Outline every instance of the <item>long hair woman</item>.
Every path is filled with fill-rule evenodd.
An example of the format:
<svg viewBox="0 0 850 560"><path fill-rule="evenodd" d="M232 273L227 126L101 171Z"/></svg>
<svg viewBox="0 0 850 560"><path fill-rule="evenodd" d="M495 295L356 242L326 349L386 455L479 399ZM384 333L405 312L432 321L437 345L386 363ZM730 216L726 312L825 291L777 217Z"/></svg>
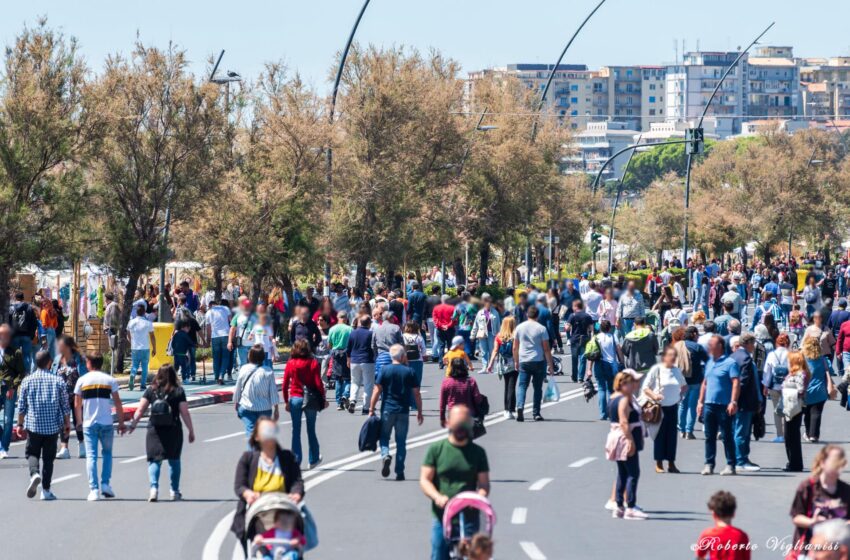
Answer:
<svg viewBox="0 0 850 560"><path fill-rule="evenodd" d="M606 445L607 459L617 461L617 475L614 493L615 507L612 514L613 518L623 518L631 520L642 520L648 517L636 504L636 497L638 482L640 476L639 453L643 448L643 428L640 418L640 408L634 396L639 387L638 378L632 370L625 370L617 374L614 380L614 393L610 398L608 415L611 420L611 428Z"/></svg>
<svg viewBox="0 0 850 560"><path fill-rule="evenodd" d="M501 329L495 339L495 345L486 370L492 372L495 364L497 373L504 382L504 417L513 419L516 406L516 390L518 378L518 372L515 367L513 357L514 332L516 328L516 319L513 315L509 315L502 320Z"/></svg>
<svg viewBox="0 0 850 560"><path fill-rule="evenodd" d="M290 358L285 367L282 389L286 411L290 412L292 423L292 450L299 464L302 458L301 433L301 423L302 413L306 418L308 445L308 464L311 469L317 467L322 461L319 442L316 432L317 414L327 406L325 390L320 374L319 363L312 354L308 341L302 339L295 342L292 348ZM309 392L317 400L309 399Z"/></svg>
<svg viewBox="0 0 850 560"><path fill-rule="evenodd" d="M650 399L660 404L662 411L662 419L654 440L654 456L657 474L664 472L663 460L668 462L667 472L674 473L680 473L675 464L677 445L677 435L676 430L678 405L688 388L687 383L681 371L677 366L678 351L674 346L669 346L664 350L661 363L652 366L645 378L642 389L644 395ZM683 350L687 355L687 349Z"/></svg>
<svg viewBox="0 0 850 560"><path fill-rule="evenodd" d="M795 527L794 542L795 550L803 550L812 537L812 529L819 523L833 519L846 520L850 509L850 485L840 479L841 473L847 464L845 453L841 446L829 444L820 449L814 460L811 475L798 486L791 508L792 521Z"/></svg>
<svg viewBox="0 0 850 560"><path fill-rule="evenodd" d="M454 358L450 364L451 368L449 376L444 378L441 385L439 404L439 414L441 427L445 427L448 417L448 412L453 406L461 404L467 406L474 416L477 416L477 410L482 398L475 379L469 376L469 366L464 358Z"/></svg>
<svg viewBox="0 0 850 560"><path fill-rule="evenodd" d="M130 426L130 433L134 430L140 419L151 404L163 401L168 405L168 410L159 410L154 406L149 420L146 437L146 450L150 488L148 502L158 501L158 488L162 461L167 460L170 471L170 495L173 501L180 500L182 496L180 489L181 463L183 440L183 433L181 418L188 430L189 443L194 443L195 435L185 393L179 383L175 368L169 364L159 368L152 383L148 387L141 399Z"/></svg>
<svg viewBox="0 0 850 560"><path fill-rule="evenodd" d="M802 405L810 375L807 361L802 352L795 351L788 354L788 373L782 384L781 402L785 421L784 430L784 441L787 459L785 470L789 472L801 472L803 468L801 437L801 425L803 417Z"/></svg>
<svg viewBox="0 0 850 560"><path fill-rule="evenodd" d="M74 391L78 378L87 373L86 360L82 355L74 338L66 334L58 338L57 347L57 356L53 362L52 371L64 380L68 394L71 411L74 407ZM79 446L78 457L86 458L84 443L83 426L77 422L76 414L71 414ZM56 459L70 459L69 443L70 436L60 431L60 446L56 455Z"/></svg>
<svg viewBox="0 0 850 560"><path fill-rule="evenodd" d="M818 338L812 337L807 337L803 339L802 352L806 359L809 371L811 375L806 387L805 404L803 412L806 440L815 443L819 441L822 412L827 399L836 392L831 378L828 371L829 367L827 359L822 352L822 346Z"/></svg>

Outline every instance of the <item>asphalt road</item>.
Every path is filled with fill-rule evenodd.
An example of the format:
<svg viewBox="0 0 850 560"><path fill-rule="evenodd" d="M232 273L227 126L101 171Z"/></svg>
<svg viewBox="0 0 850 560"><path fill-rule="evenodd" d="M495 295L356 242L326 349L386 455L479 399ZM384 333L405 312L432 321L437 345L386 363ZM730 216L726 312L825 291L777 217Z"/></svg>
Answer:
<svg viewBox="0 0 850 560"><path fill-rule="evenodd" d="M646 522L615 521L603 507L614 479L614 464L605 461L603 447L608 424L597 420L597 402L586 403L567 376L558 378L563 400L545 407L543 423L505 421L496 413L481 444L487 450L491 467L493 504L499 517L495 532L496 558L533 560L634 555L636 545L646 552L637 556L661 559L691 558L690 546L710 520L704 504L713 490L728 489L739 497L738 523L758 546L753 558L782 558L782 553L767 550L771 538L787 538L791 531L788 511L795 487L804 477L780 472L785 462L783 445L770 443L772 428L765 442L754 442L751 457L765 469L733 477L701 477L703 441L679 441L679 475L654 473L650 446L642 455L638 502L652 517ZM5 537L2 558L47 557L58 553L70 558L177 558L232 559L236 541L228 531L228 516L236 506L231 483L236 462L246 443L231 403L192 410L198 441L184 447L181 503L147 503L147 465L144 459L144 430L116 439L113 487L119 496L114 500L88 503L84 459L57 461L53 489L60 499L50 504L25 498L27 473L22 445L13 445L11 458L0 462L0 519ZM357 453L356 440L363 418L329 408L319 416L318 431L325 463L315 471L307 473L307 501L319 525L320 547L309 554L311 560L346 558L392 559L429 557L430 506L418 488L418 470L428 444L446 435L436 420L438 389L442 376L434 366L427 366L423 383L426 422L420 427L411 422L406 482L381 479L377 453ZM823 440L847 444L844 412L833 402L825 410ZM502 384L495 376L477 376L483 393L488 394L494 412L501 408ZM809 465L819 446L804 444L804 459ZM282 430L284 445L289 443L288 417L284 416ZM164 464L160 487L167 490L167 468Z"/></svg>

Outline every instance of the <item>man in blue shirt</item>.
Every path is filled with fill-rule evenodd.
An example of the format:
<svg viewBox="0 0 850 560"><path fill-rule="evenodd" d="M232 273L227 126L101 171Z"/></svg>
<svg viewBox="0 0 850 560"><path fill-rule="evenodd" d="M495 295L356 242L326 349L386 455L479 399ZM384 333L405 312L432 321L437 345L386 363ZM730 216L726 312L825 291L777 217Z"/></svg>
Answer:
<svg viewBox="0 0 850 560"><path fill-rule="evenodd" d="M733 435L732 419L737 412L737 403L740 389L739 382L740 371L737 364L732 358L725 355L725 342L722 336L715 335L709 340L708 349L710 359L706 365L705 376L701 389L697 409L698 416L703 416L705 431L705 465L702 471L702 475L710 475L714 473L718 428L722 433L727 464L720 475L736 475L736 453Z"/></svg>
<svg viewBox="0 0 850 560"><path fill-rule="evenodd" d="M382 459L381 475L385 478L389 477L392 457L389 453L389 440L391 432L395 430L396 454L396 480L401 481L405 480L404 470L406 455L406 442L409 424L410 398L412 394L417 409L417 421L420 426L423 422L422 406L419 383L413 371L407 364L406 350L402 344L393 344L389 351L392 363L381 368L371 398L369 415L375 416L378 400L382 394L380 444Z"/></svg>
<svg viewBox="0 0 850 560"><path fill-rule="evenodd" d="M425 310L427 298L421 288L420 284L414 280L411 284L412 291L408 298L408 311L410 316L410 320L418 324L422 325L423 333L425 328L424 324L425 318L426 320Z"/></svg>

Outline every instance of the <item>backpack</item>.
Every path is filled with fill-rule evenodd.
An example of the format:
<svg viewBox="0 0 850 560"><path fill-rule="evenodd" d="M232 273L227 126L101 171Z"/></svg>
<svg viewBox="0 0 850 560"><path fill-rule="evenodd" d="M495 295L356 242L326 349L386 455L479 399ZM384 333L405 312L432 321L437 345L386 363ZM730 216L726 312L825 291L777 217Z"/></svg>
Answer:
<svg viewBox="0 0 850 560"><path fill-rule="evenodd" d="M28 335L35 330L34 319L34 313L28 305L23 305L15 308L12 314L12 325L14 329L14 335Z"/></svg>
<svg viewBox="0 0 850 560"><path fill-rule="evenodd" d="M174 426L174 416L173 418L171 407L167 400L167 395L157 392L156 397L150 408L149 423L155 427L169 427Z"/></svg>
<svg viewBox="0 0 850 560"><path fill-rule="evenodd" d="M584 356L587 361L596 361L600 359L602 354L600 346L595 335L588 342L585 347Z"/></svg>
<svg viewBox="0 0 850 560"><path fill-rule="evenodd" d="M806 293L805 298L804 298L806 303L810 305L814 305L817 301L817 295L815 291L811 290Z"/></svg>
<svg viewBox="0 0 850 560"><path fill-rule="evenodd" d="M406 353L408 361L419 361L422 359L419 347L417 343L415 337L404 337L404 346Z"/></svg>
<svg viewBox="0 0 850 560"><path fill-rule="evenodd" d="M502 341L498 348L498 352L499 356L506 359L510 358L512 361L513 357L513 339L506 342Z"/></svg>

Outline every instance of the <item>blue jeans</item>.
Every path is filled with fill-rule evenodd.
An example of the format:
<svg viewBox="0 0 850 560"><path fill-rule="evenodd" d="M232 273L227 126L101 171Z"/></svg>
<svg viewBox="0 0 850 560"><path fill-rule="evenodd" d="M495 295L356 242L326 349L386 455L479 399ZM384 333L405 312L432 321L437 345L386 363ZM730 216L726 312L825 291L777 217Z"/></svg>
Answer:
<svg viewBox="0 0 850 560"><path fill-rule="evenodd" d="M249 346L244 346L240 345L237 349L238 365L240 367L248 363L247 357L249 352L250 348Z"/></svg>
<svg viewBox="0 0 850 560"><path fill-rule="evenodd" d="M381 412L381 419L380 446L382 458L389 455L389 443L391 432L395 431L396 454L395 471L396 475L403 475L404 471L406 454L406 442L409 426L409 412L403 412L397 413Z"/></svg>
<svg viewBox="0 0 850 560"><path fill-rule="evenodd" d="M408 362L408 366L413 370L417 383L417 386L421 386L421 382L423 374L424 362L419 360ZM416 404L413 396L413 392L411 389L409 397L409 402L412 410L416 410Z"/></svg>
<svg viewBox="0 0 850 560"><path fill-rule="evenodd" d="M761 294L760 289L756 288L753 290L754 300L754 307L758 307L760 305L761 301Z"/></svg>
<svg viewBox="0 0 850 560"><path fill-rule="evenodd" d="M134 388L135 374L138 368L140 371L140 388L145 391L148 372L148 366L150 358L150 350L131 350L131 366L129 384L130 391Z"/></svg>
<svg viewBox="0 0 850 560"><path fill-rule="evenodd" d="M593 363L593 374L596 378L598 390L598 401L600 413L600 419L604 420L608 420L608 401L613 391L613 380L615 374L613 364L600 359Z"/></svg>
<svg viewBox="0 0 850 560"><path fill-rule="evenodd" d="M316 421L318 412L315 410L309 410L303 409L303 398L299 397L291 397L289 402L290 406L290 412L292 423L292 440L291 449L296 458L296 460L300 465L302 458L301 433L301 426L302 410L306 420L308 443L308 464L314 464L318 462L320 454L320 447L316 432Z"/></svg>
<svg viewBox="0 0 850 560"><path fill-rule="evenodd" d="M695 385L689 385L685 394L682 400L679 404L678 413L678 432L693 433L697 415L696 408L698 403L701 386L699 383Z"/></svg>
<svg viewBox="0 0 850 560"><path fill-rule="evenodd" d="M450 347L452 338L455 336L455 332L454 328L450 328L444 331L435 328L435 336L432 351L432 357L440 364L442 364L443 355Z"/></svg>
<svg viewBox="0 0 850 560"><path fill-rule="evenodd" d="M4 407L2 436L0 434L0 450L8 451L10 446L12 435L12 431L15 418L17 395L17 391L14 392L11 399L6 399L6 386L0 387L0 404Z"/></svg>
<svg viewBox="0 0 850 560"><path fill-rule="evenodd" d="M584 354L584 345L581 345L577 348L571 344L571 363L572 367L571 374L572 381L580 381L584 379L586 371L586 360Z"/></svg>
<svg viewBox="0 0 850 560"><path fill-rule="evenodd" d="M90 489L95 490L99 489L97 468L98 456L98 442L102 452L102 467L100 481L101 486L109 484L111 479L113 456L112 452L114 435L114 425L104 425L95 423L83 428L86 456L86 465Z"/></svg>
<svg viewBox="0 0 850 560"><path fill-rule="evenodd" d="M335 380L336 386L335 391L335 395L336 403L340 406L342 397L347 397L350 392L350 378L347 379L337 378Z"/></svg>
<svg viewBox="0 0 850 560"><path fill-rule="evenodd" d="M492 353L494 347L495 339L495 335L489 335L486 337L478 340L478 345L481 356L480 356L482 363L482 369L485 369Z"/></svg>
<svg viewBox="0 0 850 560"><path fill-rule="evenodd" d="M705 464L715 467L715 463L717 446L717 437L718 429L722 429L723 435L723 441L727 464L734 467L736 463L735 445L733 435L733 421L726 411L726 405L705 403L703 412L705 435Z"/></svg>
<svg viewBox="0 0 850 560"><path fill-rule="evenodd" d="M228 339L227 335L220 337L215 337L211 339L211 346L213 365L213 372L215 381L217 381L225 375L229 370L230 364L231 352L227 349Z"/></svg>
<svg viewBox="0 0 850 560"><path fill-rule="evenodd" d="M382 351L377 354L375 361L375 378L377 384L381 370L383 366L391 365L392 359L389 352L384 352ZM371 394L365 396L367 404L371 398Z"/></svg>
<svg viewBox="0 0 850 560"><path fill-rule="evenodd" d="M27 336L14 336L12 339L12 346L15 348L20 348L22 352L24 363L25 371L29 372L33 371L33 355L32 339Z"/></svg>
<svg viewBox="0 0 850 560"><path fill-rule="evenodd" d="M179 492L179 487L181 471L181 462L179 459L173 460L169 459L168 462L170 470L170 489L174 492ZM161 466L161 461L149 461L148 468L149 480L151 488L158 489Z"/></svg>
<svg viewBox="0 0 850 560"><path fill-rule="evenodd" d="M459 329L456 334L464 339L464 350L471 360L474 356L475 347L474 343L471 338L471 330L461 330Z"/></svg>
<svg viewBox="0 0 850 560"><path fill-rule="evenodd" d="M542 388L546 375L546 361L536 361L534 362L520 362L519 367L519 380L517 394L517 410L522 409L525 404L527 390L530 382L533 388L533 392L532 415L538 415L540 411L543 394Z"/></svg>
<svg viewBox="0 0 850 560"><path fill-rule="evenodd" d="M624 336L633 330L634 326L634 318L622 318L622 332L623 336Z"/></svg>
<svg viewBox="0 0 850 560"><path fill-rule="evenodd" d="M174 356L174 366L175 370L180 376L182 382L184 383L191 377L191 373L190 360L188 356Z"/></svg>
<svg viewBox="0 0 850 560"><path fill-rule="evenodd" d="M239 406L237 414L242 421L246 431L246 435L249 439L259 418L265 416L270 418L272 414L272 410L260 411L254 411L248 410L241 406Z"/></svg>
<svg viewBox="0 0 850 560"><path fill-rule="evenodd" d="M444 537L443 530L442 519L433 518L431 533L431 560L449 560L449 544ZM470 519L463 519L464 531L464 537L470 539L479 530L479 517L472 515ZM460 521L453 530L453 536L459 536L459 531ZM460 513L459 517L465 515Z"/></svg>
<svg viewBox="0 0 850 560"><path fill-rule="evenodd" d="M56 355L56 330L53 328L45 328L44 332L46 340L47 349L53 359Z"/></svg>
<svg viewBox="0 0 850 560"><path fill-rule="evenodd" d="M749 458L750 448L750 437L752 424L753 412L749 411L739 411L734 416L733 424L735 444L736 460L736 465L742 465L750 462Z"/></svg>

